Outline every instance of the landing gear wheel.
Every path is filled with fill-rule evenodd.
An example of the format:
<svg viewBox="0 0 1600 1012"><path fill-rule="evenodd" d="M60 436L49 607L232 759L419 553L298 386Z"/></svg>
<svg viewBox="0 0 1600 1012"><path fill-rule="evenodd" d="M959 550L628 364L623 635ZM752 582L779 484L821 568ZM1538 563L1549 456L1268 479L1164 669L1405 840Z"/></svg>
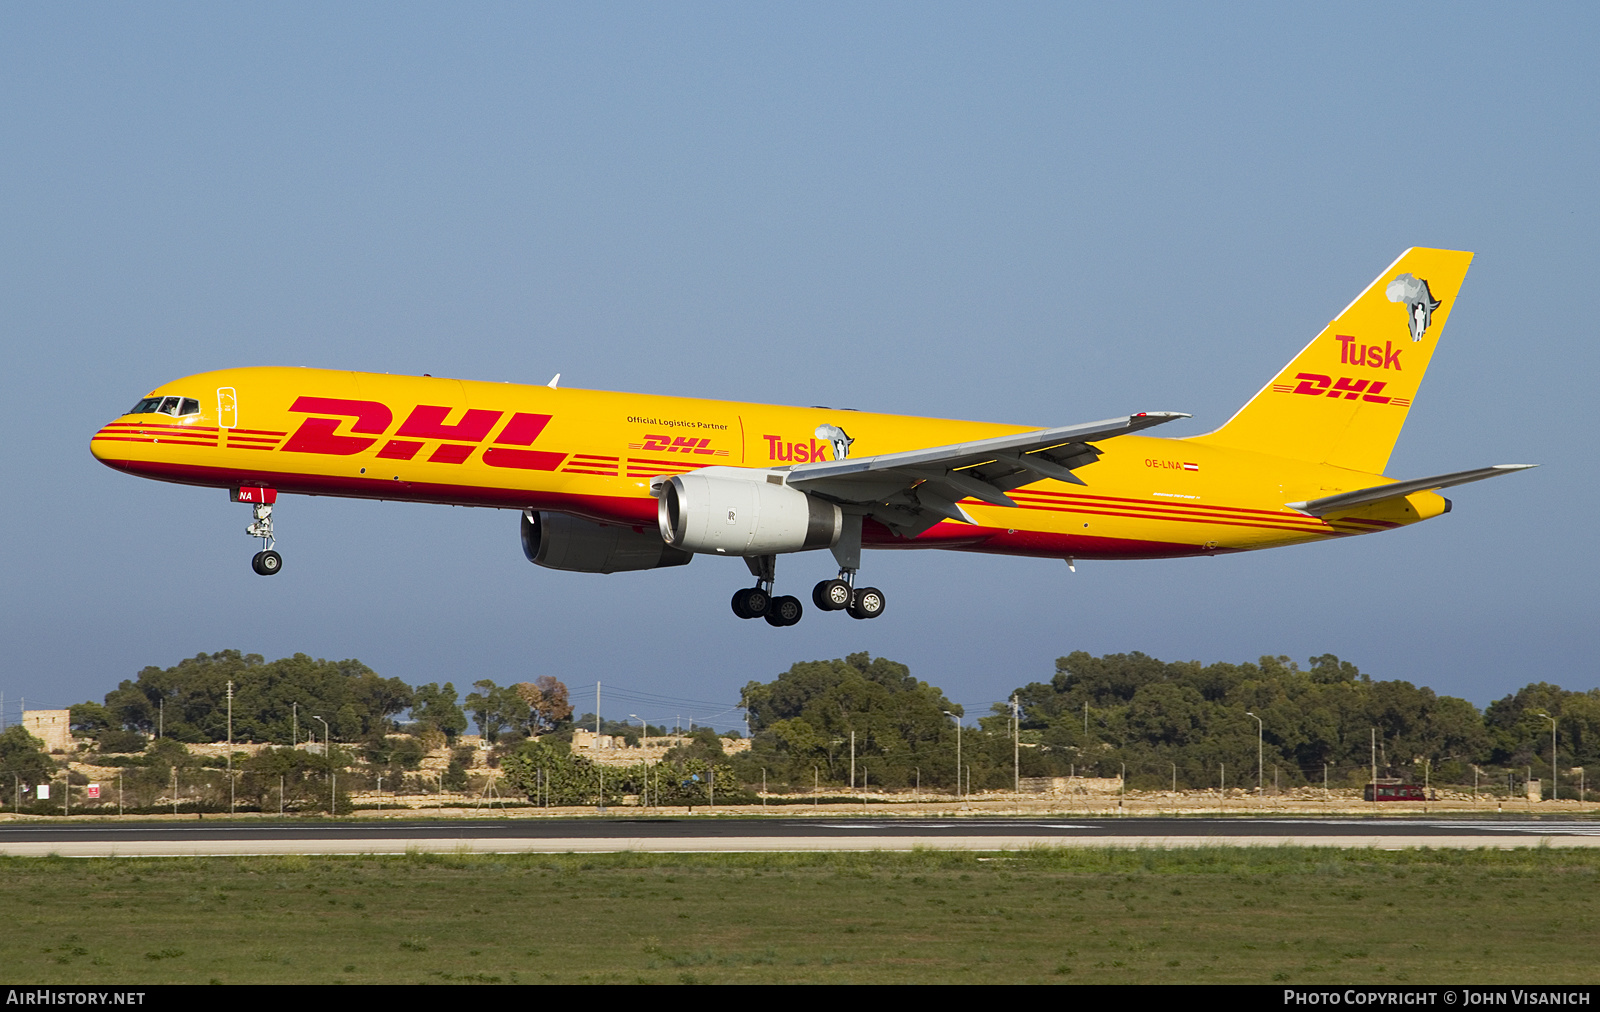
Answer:
<svg viewBox="0 0 1600 1012"><path fill-rule="evenodd" d="M854 597L848 609L849 614L855 619L868 619L875 618L882 614L885 606L885 599L883 593L876 588L869 587L859 589L855 592Z"/></svg>
<svg viewBox="0 0 1600 1012"><path fill-rule="evenodd" d="M844 580L834 579L820 582L815 586L812 594L814 603L820 610L827 611L845 610L851 604L852 588Z"/></svg>
<svg viewBox="0 0 1600 1012"><path fill-rule="evenodd" d="M267 576L275 575L281 570L282 562L281 555L272 549L255 554L252 560L252 568L258 575Z"/></svg>
<svg viewBox="0 0 1600 1012"><path fill-rule="evenodd" d="M782 596L772 599L764 616L765 620L774 627L783 627L795 625L801 618L803 614L803 608L801 602L794 596Z"/></svg>
<svg viewBox="0 0 1600 1012"><path fill-rule="evenodd" d="M758 587L752 588L743 588L734 593L732 600L732 607L735 614L741 618L748 619L764 616L768 609L771 599L767 592Z"/></svg>

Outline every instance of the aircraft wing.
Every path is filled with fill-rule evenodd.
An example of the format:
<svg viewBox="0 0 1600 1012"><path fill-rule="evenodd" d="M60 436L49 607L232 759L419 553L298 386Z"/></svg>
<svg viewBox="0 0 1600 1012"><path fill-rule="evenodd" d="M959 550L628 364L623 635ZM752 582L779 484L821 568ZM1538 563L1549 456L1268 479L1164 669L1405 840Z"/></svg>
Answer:
<svg viewBox="0 0 1600 1012"><path fill-rule="evenodd" d="M1089 442L1127 434L1190 415L1174 412L1146 412L1097 422L1039 430L957 444L864 457L796 465L789 472L786 484L840 503L866 507L865 513L911 538L944 519L975 523L957 503L969 497L1000 506L1017 506L1005 492L1047 478L1075 484L1086 484L1072 472L1097 460L1101 452Z"/></svg>
<svg viewBox="0 0 1600 1012"><path fill-rule="evenodd" d="M1538 466L1531 464L1503 464L1454 473L1396 482L1307 501L1285 503L1289 507L1307 515L1320 517L1332 512L1408 495L1415 492L1439 489L1473 482Z"/></svg>

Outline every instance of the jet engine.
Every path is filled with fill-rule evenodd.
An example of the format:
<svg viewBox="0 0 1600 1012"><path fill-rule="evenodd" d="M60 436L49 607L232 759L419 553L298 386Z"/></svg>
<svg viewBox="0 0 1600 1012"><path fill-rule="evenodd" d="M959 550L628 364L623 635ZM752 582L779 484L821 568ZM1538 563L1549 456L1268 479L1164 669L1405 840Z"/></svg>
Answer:
<svg viewBox="0 0 1600 1012"><path fill-rule="evenodd" d="M834 547L843 532L843 518L840 508L784 484L783 474L715 467L673 477L658 486L658 518L661 537L667 544L684 551L743 556L764 555Z"/></svg>
<svg viewBox="0 0 1600 1012"><path fill-rule="evenodd" d="M645 528L597 523L563 514L525 510L521 522L521 538L524 554L533 564L557 570L594 573L647 570L688 564L694 558L690 552L665 544L657 531Z"/></svg>

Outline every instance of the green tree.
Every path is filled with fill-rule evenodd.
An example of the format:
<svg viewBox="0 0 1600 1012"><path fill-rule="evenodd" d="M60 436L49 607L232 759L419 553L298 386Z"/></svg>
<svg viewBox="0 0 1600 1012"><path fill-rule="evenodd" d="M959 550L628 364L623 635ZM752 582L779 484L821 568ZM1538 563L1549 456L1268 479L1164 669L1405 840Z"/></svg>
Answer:
<svg viewBox="0 0 1600 1012"><path fill-rule="evenodd" d="M502 777L511 788L532 800L542 800L553 806L602 804L619 801L629 785L624 771L602 768L585 757L573 755L567 742L545 737L526 741L501 760Z"/></svg>
<svg viewBox="0 0 1600 1012"><path fill-rule="evenodd" d="M919 780L926 785L954 782L955 728L944 711L962 712L937 689L913 677L905 665L859 652L843 659L797 663L771 683L750 682L743 692L750 719L753 749L737 758L737 767L746 783L758 779L763 766L769 770L769 781L811 785L815 769L825 781L841 784L850 777L850 740L854 733L857 772L868 770L872 783L882 787L903 787Z"/></svg>
<svg viewBox="0 0 1600 1012"><path fill-rule="evenodd" d="M475 691L467 695L465 704L485 741L492 744L498 741L503 730L527 728L530 719L528 702L515 686L502 687L490 680L485 679L472 683Z"/></svg>
<svg viewBox="0 0 1600 1012"><path fill-rule="evenodd" d="M312 726L312 715L325 716L338 739L352 741L395 730L393 717L412 705L412 690L397 678L385 679L357 660L328 661L299 654L268 663L259 655L227 650L188 658L172 668L145 667L135 679L125 680L105 697L105 709L118 727L151 733L160 729L164 736L187 742L224 741L228 732L228 685L233 683L232 722L234 740L290 744L297 707L302 734Z"/></svg>
<svg viewBox="0 0 1600 1012"><path fill-rule="evenodd" d="M45 751L43 742L31 735L21 725L13 725L0 734L0 773L7 774L3 786L13 788L19 783L23 789L31 789L41 783L48 783L56 771L56 765ZM0 790L0 799L9 798L15 791Z"/></svg>
<svg viewBox="0 0 1600 1012"><path fill-rule="evenodd" d="M1226 766L1234 783L1256 782L1258 727L1250 712L1260 718L1262 780L1271 784L1275 767L1285 785L1321 781L1325 765L1331 782L1347 777L1365 781L1371 732L1375 729L1390 764L1409 775L1425 763L1463 773L1485 757L1491 739L1472 704L1403 682L1375 680L1331 653L1313 657L1304 671L1286 656L1264 656L1253 664L1165 662L1138 653L1097 657L1079 651L1059 659L1053 679L1017 689L1024 711L1023 729L1040 732L1041 762L1059 775L1071 771L1116 775L1126 766L1132 783L1148 786L1170 783L1174 773L1181 786L1215 785L1220 766Z"/></svg>
<svg viewBox="0 0 1600 1012"><path fill-rule="evenodd" d="M99 738L102 733L121 726L113 714L105 705L87 701L72 706L69 711L71 731L81 737Z"/></svg>
<svg viewBox="0 0 1600 1012"><path fill-rule="evenodd" d="M411 715L420 728L437 730L444 734L447 740L452 741L467 728L468 722L458 702L457 691L451 682L447 682L441 687L435 682L417 687L414 692Z"/></svg>
<svg viewBox="0 0 1600 1012"><path fill-rule="evenodd" d="M240 765L239 795L248 798L263 811L276 811L281 794L284 810L296 812L346 813L352 809L348 793L355 777L349 769L353 754L336 746L321 756L305 749L284 747L264 749Z"/></svg>

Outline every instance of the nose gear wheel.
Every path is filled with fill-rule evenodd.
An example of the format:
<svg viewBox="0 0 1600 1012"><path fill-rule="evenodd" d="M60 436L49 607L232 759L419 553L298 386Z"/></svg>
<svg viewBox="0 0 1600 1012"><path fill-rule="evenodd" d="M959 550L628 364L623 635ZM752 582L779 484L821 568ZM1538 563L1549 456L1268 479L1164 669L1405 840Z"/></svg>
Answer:
<svg viewBox="0 0 1600 1012"><path fill-rule="evenodd" d="M282 556L274 550L275 542L272 517L273 507L270 503L254 503L253 508L253 521L247 528L247 535L263 540L263 550L254 555L251 562L252 570L259 575L268 576L276 575L282 568Z"/></svg>

